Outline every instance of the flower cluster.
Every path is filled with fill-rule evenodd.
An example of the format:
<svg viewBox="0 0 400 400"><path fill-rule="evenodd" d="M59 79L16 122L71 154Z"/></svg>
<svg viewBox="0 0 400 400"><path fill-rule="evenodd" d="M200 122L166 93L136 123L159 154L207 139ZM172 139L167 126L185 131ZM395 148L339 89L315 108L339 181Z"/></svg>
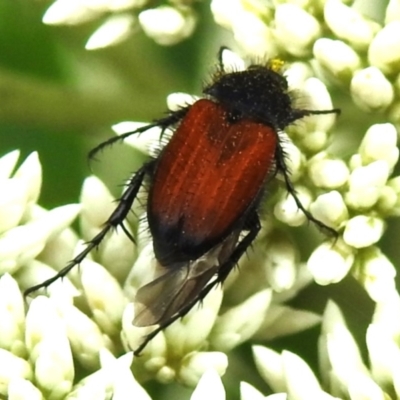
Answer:
<svg viewBox="0 0 400 400"><path fill-rule="evenodd" d="M86 50L93 50L117 44L127 39L140 28L157 43L163 45L173 45L189 37L193 32L196 26L196 14L191 6L192 1L182 0L176 0L167 5L161 5L155 8L150 7L149 0L56 0L47 10L43 18L43 23L51 25L76 25L99 19L101 20L101 24L86 42Z"/></svg>
<svg viewBox="0 0 400 400"><path fill-rule="evenodd" d="M147 234L145 218L133 219L126 227L136 238L135 245L120 229L108 235L99 248L61 281L56 282L47 289L47 295L27 299L26 308L21 291L50 278L85 246L69 226L80 212L81 238L87 241L97 234L114 208L113 198L99 179L89 176L83 186L80 205L69 205L46 211L37 204L41 183L41 168L37 155L33 154L13 173L18 160L17 151L0 158L1 207L0 216L0 395L12 399L151 399L140 384L152 378L164 383L175 381L195 388L190 399L226 398L220 378L228 367L228 352L248 340L264 341L303 330L323 321L319 344L320 371L318 376L300 357L288 351L280 353L258 345L252 349L259 373L276 394L267 397L243 381L240 388L242 400L269 399L394 399L400 397L399 363L400 297L395 287L395 267L377 245L385 230L387 218L400 215L400 177L391 177L399 156L397 133L399 120L400 10L397 0L390 0L386 9L372 12L366 6L382 7L379 1L359 1L352 8L338 0L270 3L256 0L212 0L211 9L216 23L231 31L237 43L249 55L279 56L294 60L285 71L294 99L301 107L316 110L334 108L327 82L349 94L342 111L346 126L336 128L334 115L311 116L280 133L294 185L303 205L318 219L338 232L338 238L327 238L311 252L306 263L302 249L283 226L301 226L307 219L283 188L271 202L273 206L253 247L222 287L217 287L187 315L154 338L138 358L131 354L151 329L132 326L133 307L131 302L138 288L152 276L155 265L151 241ZM50 24L76 24L102 17L103 25L88 39L87 48L98 48L117 43L133 32L137 22L131 10L138 10L138 22L146 33L160 44L173 44L190 35L195 26L195 17L189 1L173 1L171 5L143 10L148 2L135 0L103 1L57 0L47 11L43 21ZM290 307L285 304L312 281L325 285L340 281L351 272L376 304L373 319L366 332L369 366L362 359L360 351L337 306L330 301L323 316ZM154 152L148 146L159 132L155 129L126 141L141 151ZM189 95L175 94L167 98L170 110L194 100ZM224 62L238 70L246 64L234 54L226 51ZM134 130L127 123L116 126L115 131ZM142 215L139 201L133 214ZM378 21L367 16L382 15Z"/></svg>
<svg viewBox="0 0 400 400"><path fill-rule="evenodd" d="M290 261L284 256L288 271L304 276L301 280L289 279L279 276L283 270L269 271L269 263L265 264L263 274L268 274L257 287L248 287L248 295L242 290L242 299L236 299L235 304L221 313L223 290L219 287L212 291L201 305L159 335L146 347L141 357L132 360L132 352L150 329L133 327L133 306L129 301L142 283L152 271L154 256L148 236L140 227L136 248L125 234L115 231L105 239L96 256L97 262L88 258L64 279L48 287L48 298L42 295L27 299L29 305L26 315L21 291L50 277L84 246L68 226L81 210L81 226L83 237L92 237L100 230L105 217L113 208L113 199L105 187L97 178L89 177L82 188L81 205L70 205L47 211L36 204L41 182L40 162L34 153L12 175L19 153L13 152L0 159L2 183L9 198L5 198L2 207L4 232L0 238L0 262L2 277L0 281L0 312L2 323L0 331L0 364L8 368L0 370L3 385L1 393L12 398L84 398L96 396L100 398L118 398L118 393L147 398L144 389L136 382L154 378L165 383L175 380L189 386L198 386L192 398L200 398L211 389L203 380L214 382L212 388L221 384L217 375L223 375L228 365L226 352L252 337L269 338L307 328L320 321L316 314L287 307L281 302L290 298L311 279L303 265L300 270L293 254ZM293 253L292 245L283 239L276 238L269 248L275 263L280 254ZM88 374L84 379L75 377L74 359ZM273 299L272 285L281 293L281 299ZM251 284L252 269L248 267L246 280ZM230 286L235 286L236 273L231 279ZM290 319L296 319L296 325L290 326ZM260 244L259 250L254 253L263 253Z"/></svg>

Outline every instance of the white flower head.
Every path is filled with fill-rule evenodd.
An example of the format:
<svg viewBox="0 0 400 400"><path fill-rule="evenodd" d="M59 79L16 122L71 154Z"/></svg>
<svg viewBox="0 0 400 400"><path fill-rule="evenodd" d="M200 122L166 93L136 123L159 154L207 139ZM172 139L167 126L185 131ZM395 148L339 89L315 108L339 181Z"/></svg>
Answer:
<svg viewBox="0 0 400 400"><path fill-rule="evenodd" d="M129 14L122 14L118 15L114 15L108 18L91 36L88 40L85 46L86 50L94 50L99 49L110 46L115 45L126 40L131 34L135 27L136 22L137 22L133 16Z"/></svg>
<svg viewBox="0 0 400 400"><path fill-rule="evenodd" d="M322 222L326 225L333 228L339 228L348 218L349 213L343 198L338 191L330 191L332 192L325 193L318 196L315 200L310 206L310 211L315 218Z"/></svg>
<svg viewBox="0 0 400 400"><path fill-rule="evenodd" d="M71 350L63 321L57 313L54 305L51 300L40 295L32 301L26 319L26 343L29 350L32 363L34 364L35 378L39 388L45 393L49 394L53 393L60 397L67 394L71 389L74 376L74 370ZM47 322L51 320L51 325Z"/></svg>
<svg viewBox="0 0 400 400"><path fill-rule="evenodd" d="M121 320L124 308L126 304L127 300L123 294L122 288L114 277L101 265L90 260L83 260L81 268L82 271L81 276L83 291L94 319L105 333L111 336L116 335L120 330Z"/></svg>
<svg viewBox="0 0 400 400"><path fill-rule="evenodd" d="M379 112L383 111L391 105L394 99L394 89L391 84L381 71L376 67L370 67L357 71L353 76L350 87L353 100L363 111L375 111Z"/></svg>
<svg viewBox="0 0 400 400"><path fill-rule="evenodd" d="M32 153L15 172L11 177L11 175L19 156L19 152L13 152L3 156L0 160L0 168L1 172L0 187L2 194L0 205L0 232L5 232L10 229L17 226L21 221L29 212L38 199L41 188L42 174L40 162L37 153Z"/></svg>
<svg viewBox="0 0 400 400"><path fill-rule="evenodd" d="M5 396L8 394L13 381L24 380L32 380L34 375L33 370L29 362L24 359L19 357L4 349L0 348L0 374L1 380L0 389L0 393Z"/></svg>
<svg viewBox="0 0 400 400"><path fill-rule="evenodd" d="M169 110L173 111L177 111L182 108L186 106L191 105L200 98L184 93L171 93L167 98L167 106ZM226 53L225 51L224 54Z"/></svg>
<svg viewBox="0 0 400 400"><path fill-rule="evenodd" d="M326 0L324 8L324 14L325 20L329 27L338 37L347 41L357 50L365 50L372 40L379 27L377 23L367 19L354 8L346 5L339 0Z"/></svg>
<svg viewBox="0 0 400 400"><path fill-rule="evenodd" d="M360 68L361 64L361 59L357 52L351 47L342 41L325 38L320 38L315 43L313 49L313 53L316 60L322 67L329 71L332 76L338 79L346 81L350 81L352 74Z"/></svg>
<svg viewBox="0 0 400 400"><path fill-rule="evenodd" d="M23 298L16 281L9 274L4 274L0 279L0 318L2 322L0 333L0 347L18 356L22 357L26 355L26 347L24 337L25 319Z"/></svg>
<svg viewBox="0 0 400 400"><path fill-rule="evenodd" d="M278 220L282 221L291 226L299 226L305 223L307 219L303 212L299 209L292 195L288 195L287 193L282 193L281 200L277 202L274 208L274 214ZM303 205L307 209L312 201L311 195L306 188L302 187L296 187L296 192L298 197Z"/></svg>
<svg viewBox="0 0 400 400"><path fill-rule="evenodd" d="M343 160L331 158L324 152L320 152L309 161L308 166L308 172L310 177L315 185L315 186L330 189L334 189L342 187L346 183L349 176L349 168Z"/></svg>
<svg viewBox="0 0 400 400"><path fill-rule="evenodd" d="M102 23L87 41L85 48L90 51L117 45L130 37L137 31L140 24L144 32L158 43L164 45L170 45L175 44L191 35L196 25L196 17L194 11L187 5L180 4L143 9L147 4L149 0L103 0L99 1L85 0L56 0L47 10L43 17L43 23L50 25L67 25L72 26L84 24L97 19L103 19Z"/></svg>
<svg viewBox="0 0 400 400"><path fill-rule="evenodd" d="M370 44L368 51L368 58L371 65L376 67L386 74L391 74L397 72L400 66L400 21L397 20L389 23L378 32Z"/></svg>
<svg viewBox="0 0 400 400"><path fill-rule="evenodd" d="M356 275L372 299L376 302L383 302L391 300L393 298L395 291L395 285L396 269L387 257L382 252L379 248L372 246L365 249L359 253L355 270Z"/></svg>
<svg viewBox="0 0 400 400"><path fill-rule="evenodd" d="M382 160L387 162L391 171L397 163L399 156L399 150L396 146L397 142L397 133L396 128L391 124L387 123L385 124L376 124L371 126L367 131L360 145L359 151L363 164L367 165L375 161Z"/></svg>
<svg viewBox="0 0 400 400"><path fill-rule="evenodd" d="M320 30L321 28L317 19L302 8L295 4L279 4L275 11L275 28L273 33L279 45L283 48L290 54L296 56L304 56L310 53L311 51L312 44L320 34Z"/></svg>
<svg viewBox="0 0 400 400"><path fill-rule="evenodd" d="M382 160L378 160L367 165L358 167L353 170L349 178L349 187L348 191L345 195L345 200L347 205L352 208L362 210L366 210L374 206L378 200L381 194L381 192L388 179L390 172L389 166L387 162Z"/></svg>
<svg viewBox="0 0 400 400"><path fill-rule="evenodd" d="M334 243L330 242L326 242L322 244L314 250L309 259L307 265L316 282L322 285L325 285L338 282L346 276L353 264L354 260L354 250L349 246L348 246L339 239Z"/></svg>
<svg viewBox="0 0 400 400"><path fill-rule="evenodd" d="M247 340L257 332L261 325L266 314L272 298L272 293L268 288L262 292L256 294L240 305L232 308L230 310L218 317L210 336L211 346L222 351L226 351L235 347L239 344Z"/></svg>
<svg viewBox="0 0 400 400"><path fill-rule="evenodd" d="M205 398L211 398L217 400L225 400L225 391L220 378L219 374L213 369L207 369L203 374L198 382L195 390L189 400L201 400Z"/></svg>
<svg viewBox="0 0 400 400"><path fill-rule="evenodd" d="M172 45L177 43L190 36L192 33L196 25L196 19L194 14L192 14L190 10L182 11L169 6L160 6L160 7L143 11L138 16L140 24L147 35L152 38L158 43L162 45Z"/></svg>
<svg viewBox="0 0 400 400"><path fill-rule="evenodd" d="M374 217L370 217L362 215L357 216L352 218L347 222L343 235L343 240L349 245L355 248L362 248L367 247L378 242L380 239L384 231L385 225L383 220L379 218Z"/></svg>

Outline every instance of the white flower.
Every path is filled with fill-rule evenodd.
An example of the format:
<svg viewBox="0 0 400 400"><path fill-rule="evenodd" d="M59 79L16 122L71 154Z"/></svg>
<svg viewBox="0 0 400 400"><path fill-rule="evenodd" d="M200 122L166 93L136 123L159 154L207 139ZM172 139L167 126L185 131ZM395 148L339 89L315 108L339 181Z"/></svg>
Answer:
<svg viewBox="0 0 400 400"><path fill-rule="evenodd" d="M377 67L369 67L355 72L352 79L350 87L353 100L362 110L370 112L375 111L379 112L384 110L389 106L390 106L394 98L394 90L391 84Z"/></svg>
<svg viewBox="0 0 400 400"><path fill-rule="evenodd" d="M317 39L321 32L321 29L318 20L299 6L295 4L281 4L276 7L275 14L275 29L272 31L275 37L280 46L290 54L300 57L307 55L311 52L312 43Z"/></svg>
<svg viewBox="0 0 400 400"><path fill-rule="evenodd" d="M327 242L323 243L314 250L309 259L307 265L316 282L322 285L325 285L338 282L346 276L354 262L354 250L345 244L342 240L338 239L335 243Z"/></svg>
<svg viewBox="0 0 400 400"><path fill-rule="evenodd" d="M324 361L321 370L328 386L332 387L332 391L337 394L343 396L354 396L364 398L384 399L384 395L382 390L370 376L370 374L363 362L359 349L354 339L348 330L343 317L337 306L333 303L329 302L324 314L324 318L323 327L319 342L320 359Z"/></svg>
<svg viewBox="0 0 400 400"><path fill-rule="evenodd" d="M13 380L22 379L32 380L34 374L31 366L26 360L19 357L6 350L0 348L0 394L6 396L8 392L8 386Z"/></svg>
<svg viewBox="0 0 400 400"><path fill-rule="evenodd" d="M0 269L2 273L9 272L14 272L22 266L33 259L44 249L46 242L57 235L64 229L71 224L77 215L80 209L79 205L69 205L54 209L48 212L44 212L40 217L29 222L24 225L17 226L3 234L0 239Z"/></svg>
<svg viewBox="0 0 400 400"><path fill-rule="evenodd" d="M73 389L66 398L67 400L80 399L94 399L109 398L115 395L117 399L129 397L141 400L150 400L149 396L146 392L136 381L132 375L130 368L132 363L133 355L130 351L117 359L104 350L100 352L100 359L102 367L76 384Z"/></svg>
<svg viewBox="0 0 400 400"><path fill-rule="evenodd" d="M241 382L240 388L241 400L287 400L287 394L285 393L278 393L267 396L265 396L251 385L245 382Z"/></svg>
<svg viewBox="0 0 400 400"><path fill-rule="evenodd" d="M196 352L194 353L190 353L182 359L181 367L178 372L177 379L187 386L194 386L205 372L211 368L217 372L219 376L223 376L228 366L228 359L225 353L219 352Z"/></svg>
<svg viewBox="0 0 400 400"><path fill-rule="evenodd" d="M298 310L290 307L272 303L269 308L267 314L264 318L264 320L254 337L255 339L264 340L272 340L277 338L294 334L313 327L320 323L321 319L319 315L309 311L303 310Z"/></svg>
<svg viewBox="0 0 400 400"><path fill-rule="evenodd" d="M65 324L68 338L74 355L81 365L89 370L93 370L99 367L99 353L101 349L106 348L112 350L114 346L109 337L108 337L101 331L99 326L87 315L71 304L59 304L57 310L62 317Z"/></svg>
<svg viewBox="0 0 400 400"><path fill-rule="evenodd" d="M286 386L285 379L283 375L283 367L281 357L278 353L271 349L266 348L261 346L253 346L253 354L255 363L258 371L261 376L271 387L275 392L286 392Z"/></svg>
<svg viewBox="0 0 400 400"><path fill-rule="evenodd" d="M104 224L116 207L116 202L106 187L98 178L91 176L84 181L81 196L82 209L80 222L84 238L89 240L98 234L100 230L104 228ZM111 274L121 282L123 282L130 270L135 257L135 245L132 241L120 227L111 231L102 242L97 255L102 261L102 265L106 267ZM127 231L131 231L129 226L126 222L124 225Z"/></svg>
<svg viewBox="0 0 400 400"><path fill-rule="evenodd" d="M195 15L191 13L189 9L184 12L169 6L160 6L160 7L143 11L138 16L140 23L145 33L152 38L158 43L162 45L172 45L177 43L190 36L192 33L196 25L196 20Z"/></svg>
<svg viewBox="0 0 400 400"><path fill-rule="evenodd" d="M71 350L63 321L57 313L54 305L51 300L43 296L39 296L32 301L29 308L26 319L26 344L30 354L31 361L34 366L35 381L42 392L49 396L53 396L59 398L68 394L71 389L74 376L74 368Z"/></svg>
<svg viewBox="0 0 400 400"><path fill-rule="evenodd" d="M35 259L26 263L15 275L19 283L21 289L25 290L31 287L42 283L46 280L54 277L56 270L49 265ZM81 294L71 281L75 282L75 280L71 273L68 276L55 282L47 288L45 292L50 295L55 295L61 292L64 299L69 298L70 303L73 303L73 298ZM69 259L64 257L64 264L66 259Z"/></svg>
<svg viewBox="0 0 400 400"><path fill-rule="evenodd" d="M139 380L141 378L140 373L146 377L150 376L154 373L159 371L165 367L167 359L167 345L164 332L160 332L157 336L150 341L141 354L140 359L136 360L138 364L137 370L134 370L138 375ZM133 303L129 303L125 309L122 318L122 326L121 339L126 349L136 349L142 342L145 336L150 333L155 327L137 327L133 325L134 315L134 307ZM170 382L175 376L173 370L171 370L172 379L169 379ZM145 371L144 365L150 371Z"/></svg>
<svg viewBox="0 0 400 400"><path fill-rule="evenodd" d="M306 79L302 88L301 87L302 94L307 101L306 106L307 109L318 110L329 110L333 109L331 96L325 84L321 80L311 76L310 78ZM328 132L333 127L337 114L331 113L323 115L313 115L304 118L302 128L305 132L305 136L313 132ZM308 149L312 151L321 150L318 146L310 141L306 141ZM306 140L307 136L303 139Z"/></svg>
<svg viewBox="0 0 400 400"><path fill-rule="evenodd" d="M131 34L135 26L136 20L132 15L126 14L122 14L118 15L114 15L110 17L91 35L86 44L85 47L88 50L94 50L106 47L117 44L126 40Z"/></svg>
<svg viewBox="0 0 400 400"><path fill-rule="evenodd" d="M244 60L236 53L226 48L222 50L221 59L223 66L224 71L229 73L230 72L235 72L242 71L246 69L246 66Z"/></svg>
<svg viewBox="0 0 400 400"><path fill-rule="evenodd" d="M85 46L86 50L94 50L116 45L133 35L138 28L137 19L144 31L158 43L164 45L175 44L191 35L196 25L196 20L194 12L188 5L177 4L176 6L162 6L153 9L149 8L139 12L137 16L132 12L136 9L140 9L146 6L149 0L101 0L97 1L89 0L57 0L46 10L42 21L49 25L80 25L98 19L103 19L103 23L99 27L89 38Z"/></svg>
<svg viewBox="0 0 400 400"><path fill-rule="evenodd" d="M296 281L298 269L298 253L297 249L289 239L285 235L274 234L270 239L268 245L268 249L265 255L266 274L269 283L273 290L279 293L292 288Z"/></svg>
<svg viewBox="0 0 400 400"><path fill-rule="evenodd" d="M225 352L237 346L252 337L259 329L264 319L271 301L272 293L269 288L264 291L257 293L238 306L230 308L227 312L218 317L211 333L209 341L212 347Z"/></svg>
<svg viewBox="0 0 400 400"><path fill-rule="evenodd" d="M376 302L382 302L392 299L396 290L395 285L396 269L386 256L382 252L379 248L372 246L360 252L357 258L357 264L355 270L358 281L361 282L371 298Z"/></svg>
<svg viewBox="0 0 400 400"><path fill-rule="evenodd" d="M86 6L82 1L76 0L57 0L49 7L44 15L42 20L45 24L52 25L57 25L61 24L74 25L83 23L87 22L96 18L100 15L102 10L97 10Z"/></svg>
<svg viewBox="0 0 400 400"><path fill-rule="evenodd" d="M167 96L167 101L166 99L168 109L172 111L177 111L186 106L191 105L196 101L200 98L199 97L190 95L191 94L183 93L172 93ZM157 139L159 139L160 134L159 133ZM223 54L227 53L228 52L224 51ZM233 54L235 53L229 52Z"/></svg>
<svg viewBox="0 0 400 400"><path fill-rule="evenodd" d="M374 217L370 217L362 215L357 216L352 218L347 222L345 229L343 233L343 240L349 245L354 247L358 249L361 248L367 247L379 241L383 233L385 225L383 220L379 218Z"/></svg>
<svg viewBox="0 0 400 400"><path fill-rule="evenodd" d="M217 286L207 295L201 303L197 305L184 317L177 321L163 332L168 343L171 356L175 356L188 354L193 351L202 348L206 339L212 330L219 310L221 305L223 293L221 287Z"/></svg>
<svg viewBox="0 0 400 400"><path fill-rule="evenodd" d="M101 265L90 260L84 260L81 265L81 277L84 294L89 306L94 319L99 325L104 332L111 336L115 335L120 331L122 314L127 301L120 286L115 278Z"/></svg>
<svg viewBox="0 0 400 400"><path fill-rule="evenodd" d="M286 164L290 173L292 183L295 182L299 179L303 172L305 160L305 158L297 146L295 146L289 138L286 143L286 138L282 132L281 137L283 138L285 137L284 147L284 151L286 156Z"/></svg>
<svg viewBox="0 0 400 400"><path fill-rule="evenodd" d="M0 176L1 180L10 178L18 160L19 159L20 153L17 149L8 153L1 157L0 158Z"/></svg>
<svg viewBox="0 0 400 400"><path fill-rule="evenodd" d="M0 348L7 350L16 355L22 357L26 356L26 351L24 330L25 326L24 303L22 295L15 280L9 274L4 274L0 279L0 319L1 323L0 334Z"/></svg>
<svg viewBox="0 0 400 400"><path fill-rule="evenodd" d="M350 81L353 73L361 67L361 60L356 51L342 41L325 38L321 38L315 41L313 49L313 53L316 60L335 77L345 81Z"/></svg>
<svg viewBox="0 0 400 400"><path fill-rule="evenodd" d="M269 7L263 3L259 3L257 9L257 13L254 12L254 4L247 5L246 3L238 0L213 0L211 3L211 10L216 23L228 29L232 30L236 42L244 48L249 55L256 55L265 54L269 57L274 57L277 53L277 45L273 39L273 35L272 31L264 21L272 16Z"/></svg>
<svg viewBox="0 0 400 400"><path fill-rule="evenodd" d="M324 7L324 14L325 20L328 26L338 37L347 41L356 49L361 50L365 50L372 40L379 27L378 24L368 20L361 15L355 8L347 6L339 0L326 0Z"/></svg>
<svg viewBox="0 0 400 400"><path fill-rule="evenodd" d="M31 208L38 198L41 187L41 167L37 153L32 153L11 177L11 173L14 168L19 156L19 152L13 152L8 154L0 159L0 167L2 171L2 176L0 180L0 190L2 194L0 206L0 232L5 232L10 229L16 227L21 221L23 217L29 214Z"/></svg>
<svg viewBox="0 0 400 400"><path fill-rule="evenodd" d="M113 388L113 394L112 396L113 400L125 400L129 395L129 398L133 398L139 400L151 400L151 398L144 388L137 382L132 373L130 367L132 363L132 353L129 353L121 357L119 361L124 361L122 362L115 362L116 368L113 372L114 381Z"/></svg>
<svg viewBox="0 0 400 400"><path fill-rule="evenodd" d="M89 240L95 236L104 226L106 216L111 215L115 208L114 199L106 187L98 178L92 176L85 179L82 189L80 199L82 206L81 220L80 222L83 236Z"/></svg>
<svg viewBox="0 0 400 400"><path fill-rule="evenodd" d="M204 372L197 385L195 390L189 400L201 400L205 399L220 400L225 400L225 391L220 378L219 374L213 369L209 369Z"/></svg>
<svg viewBox="0 0 400 400"><path fill-rule="evenodd" d="M292 399L304 400L312 398L315 399L334 399L329 394L323 391L315 375L308 365L299 357L291 352L285 351L280 354L272 350L259 346L254 346L253 351L256 365L259 372L263 378L272 388L276 392L287 392L289 397Z"/></svg>
<svg viewBox="0 0 400 400"><path fill-rule="evenodd" d="M397 20L389 23L378 32L370 44L368 51L368 59L371 65L377 67L382 70L383 73L388 74L399 72L400 64L400 21Z"/></svg>
<svg viewBox="0 0 400 400"><path fill-rule="evenodd" d="M331 158L325 152L321 152L308 161L308 173L315 186L328 189L334 189L342 187L346 183L349 176L349 170L346 164L343 160Z"/></svg>
<svg viewBox="0 0 400 400"><path fill-rule="evenodd" d="M274 209L274 214L277 219L291 226L300 226L306 222L306 218L304 214L298 207L292 195L286 193L282 193L281 200L276 203ZM295 187L296 193L302 204L307 210L312 200L310 194L306 188L297 186L299 187Z"/></svg>
<svg viewBox="0 0 400 400"><path fill-rule="evenodd" d="M359 153L364 165L369 164L375 161L382 160L387 162L391 171L397 163L399 156L399 150L396 146L397 142L397 133L396 128L391 124L387 123L385 124L376 124L371 126L367 131L359 147Z"/></svg>
<svg viewBox="0 0 400 400"><path fill-rule="evenodd" d="M11 379L8 386L8 400L41 400L44 398L40 392L29 380L18 377Z"/></svg>
<svg viewBox="0 0 400 400"><path fill-rule="evenodd" d="M395 372L400 365L400 349L390 333L382 326L373 323L367 328L366 339L368 349L372 375L379 385L383 387L393 384L393 376Z"/></svg>
<svg viewBox="0 0 400 400"><path fill-rule="evenodd" d="M349 178L349 187L348 191L345 195L346 204L355 209L364 210L373 207L378 200L382 190L388 179L390 172L388 163L382 160L378 160L367 165L358 167L353 170Z"/></svg>
<svg viewBox="0 0 400 400"><path fill-rule="evenodd" d="M318 196L315 200L310 206L310 210L313 216L326 225L333 228L339 228L343 222L348 219L348 211L342 196L338 191L330 191L332 192L325 193Z"/></svg>
<svg viewBox="0 0 400 400"><path fill-rule="evenodd" d="M385 20L385 24L387 24L393 21L398 20L400 19L400 5L398 1L396 0L389 0L386 10Z"/></svg>

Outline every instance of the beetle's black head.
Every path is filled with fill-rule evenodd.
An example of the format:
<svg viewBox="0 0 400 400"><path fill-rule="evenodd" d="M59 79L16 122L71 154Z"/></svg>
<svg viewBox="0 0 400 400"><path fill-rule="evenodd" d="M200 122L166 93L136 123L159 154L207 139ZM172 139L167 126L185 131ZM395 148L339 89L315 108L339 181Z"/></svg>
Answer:
<svg viewBox="0 0 400 400"><path fill-rule="evenodd" d="M286 79L280 72L279 68L275 68L271 62L268 66L262 65L253 65L242 71L227 73L220 71L217 73L213 83L207 86L203 92L210 96L234 114L238 118L250 118L271 126L276 129L283 129L297 118L293 107L292 100L288 91L288 83Z"/></svg>

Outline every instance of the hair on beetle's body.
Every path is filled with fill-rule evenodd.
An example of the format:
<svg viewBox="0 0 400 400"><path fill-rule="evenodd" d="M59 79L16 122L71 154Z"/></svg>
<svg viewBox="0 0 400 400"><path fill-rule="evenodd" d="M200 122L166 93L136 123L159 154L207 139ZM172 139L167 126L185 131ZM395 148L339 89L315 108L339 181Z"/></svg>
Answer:
<svg viewBox="0 0 400 400"><path fill-rule="evenodd" d="M135 326L159 325L134 352L138 355L153 337L177 319L183 316L216 285L223 282L256 237L260 229L259 206L267 184L277 173L281 173L288 191L309 221L330 232L335 232L316 219L305 209L296 195L286 164L280 131L293 122L308 115L338 113L338 110L311 110L294 108L287 81L280 71L281 62L275 59L269 65L252 65L243 71L225 72L222 61L223 47L220 51L218 70L213 80L204 90L205 97L148 125L102 143L89 154L92 156L106 146L134 134L138 134L157 126L161 128L161 138L168 128L173 128L172 137L158 156L145 163L130 179L117 207L106 222L103 230L88 243L86 248L54 277L27 290L26 294L50 284L60 277L65 276L73 267L81 262L92 249L98 246L109 231L119 225L129 235L123 223L146 176L149 180L147 207L147 217L156 259L162 272L149 283L139 288L135 298Z"/></svg>

